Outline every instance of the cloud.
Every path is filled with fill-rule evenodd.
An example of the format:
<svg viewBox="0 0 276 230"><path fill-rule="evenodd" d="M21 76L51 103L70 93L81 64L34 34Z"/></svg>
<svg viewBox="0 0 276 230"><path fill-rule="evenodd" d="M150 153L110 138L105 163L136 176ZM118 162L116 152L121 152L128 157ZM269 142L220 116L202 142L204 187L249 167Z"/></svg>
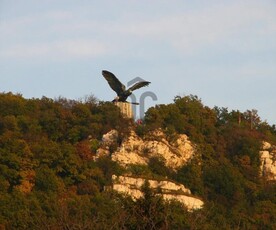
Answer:
<svg viewBox="0 0 276 230"><path fill-rule="evenodd" d="M239 76L241 76L241 78L248 79L259 79L263 81L265 83L266 81L270 81L271 82L275 77L276 69L275 65L268 63L252 62L254 63L246 63L236 70L237 71L236 75Z"/></svg>
<svg viewBox="0 0 276 230"><path fill-rule="evenodd" d="M225 45L234 47L244 41L244 48L248 47L248 50L254 47L257 43L251 42L251 46L248 45L248 40L251 41L261 36L273 36L276 40L276 25L275 6L257 4L251 1L246 1L242 3L232 3L217 5L211 5L210 7L199 9L192 11L175 14L167 15L157 18L136 21L131 20L121 24L117 23L110 28L115 33L121 33L127 36L135 37L135 39L160 41L171 45L177 51L191 53L198 51L207 46L214 46Z"/></svg>
<svg viewBox="0 0 276 230"><path fill-rule="evenodd" d="M51 23L54 24L63 22L65 23L73 19L73 14L67 11L48 11L50 12L40 13L34 13L30 15L28 15L10 18L9 17L3 18L0 22L0 28L1 34L0 38L4 39L4 37L18 36L18 35L26 33L33 33L35 34L39 32L47 30L47 27L44 26Z"/></svg>
<svg viewBox="0 0 276 230"><path fill-rule="evenodd" d="M42 14L34 14L16 18L9 20L4 20L0 22L0 58L47 58L53 60L85 58L93 58L101 56L112 50L108 43L95 38L87 34L88 26L93 29L94 26L84 24L84 26L82 21L76 21L75 15L68 11L48 11Z"/></svg>
<svg viewBox="0 0 276 230"><path fill-rule="evenodd" d="M271 44L260 42L260 38L266 37L271 40L276 40L276 26L275 5L262 3L258 1L227 1L220 4L212 4L197 8L186 10L171 11L145 15L141 12L139 16L127 11L120 11L120 17L109 18L108 8L105 16L98 18L93 18L93 12L82 17L80 11L49 11L42 14L35 14L2 23L0 27L0 42L5 45L0 55L7 57L50 57L67 58L94 57L106 54L108 49L116 52L116 56L123 55L132 55L129 51L137 50L137 47L145 47L144 55L152 56L146 47L165 46L170 48L172 52L182 55L196 55L209 49L223 50L227 49L242 52L261 49Z"/></svg>
<svg viewBox="0 0 276 230"><path fill-rule="evenodd" d="M103 55L109 50L105 44L101 42L90 40L83 40L67 40L55 42L48 42L33 44L18 44L3 49L0 55L0 57L7 58L50 58L56 60L78 58L94 58Z"/></svg>

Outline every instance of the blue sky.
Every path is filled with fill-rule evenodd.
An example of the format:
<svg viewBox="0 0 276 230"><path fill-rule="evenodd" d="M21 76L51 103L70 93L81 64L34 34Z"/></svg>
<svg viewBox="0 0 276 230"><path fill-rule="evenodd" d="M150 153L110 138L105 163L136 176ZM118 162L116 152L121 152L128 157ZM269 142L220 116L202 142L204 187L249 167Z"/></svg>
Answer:
<svg viewBox="0 0 276 230"><path fill-rule="evenodd" d="M115 95L101 75L102 68L111 71L125 84L136 76L152 82L150 86L137 91L136 98L148 91L154 92L158 98L157 102L146 98L146 107L157 104L170 103L176 95L197 95L205 105L211 107L215 106L244 111L248 109L256 109L262 120L267 120L271 125L276 123L276 0L225 0L215 1L195 0L191 1L185 0L115 0L111 1L75 0L0 0L0 92L22 93L25 98L39 98L43 96L54 98L61 96L73 99L78 99L91 94L102 100L112 100Z"/></svg>

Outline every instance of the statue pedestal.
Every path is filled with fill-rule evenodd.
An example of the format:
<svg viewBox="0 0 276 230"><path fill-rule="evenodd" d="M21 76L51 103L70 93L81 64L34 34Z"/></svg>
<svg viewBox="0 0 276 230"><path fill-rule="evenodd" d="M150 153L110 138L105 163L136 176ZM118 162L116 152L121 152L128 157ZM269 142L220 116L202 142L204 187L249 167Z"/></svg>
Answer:
<svg viewBox="0 0 276 230"><path fill-rule="evenodd" d="M121 112L123 115L124 116L127 118L133 118L132 105L131 103L121 102L114 102L115 105L119 107Z"/></svg>

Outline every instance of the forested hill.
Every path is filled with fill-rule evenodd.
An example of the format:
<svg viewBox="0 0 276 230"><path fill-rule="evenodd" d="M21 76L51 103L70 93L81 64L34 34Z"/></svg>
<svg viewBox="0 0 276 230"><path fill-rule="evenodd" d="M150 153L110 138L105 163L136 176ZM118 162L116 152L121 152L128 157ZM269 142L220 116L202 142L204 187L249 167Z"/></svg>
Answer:
<svg viewBox="0 0 276 230"><path fill-rule="evenodd" d="M229 111L225 108L211 108L204 106L197 96L176 97L171 104L152 107L146 113L142 124L123 118L118 107L108 102L100 102L92 96L80 101L71 100L64 98L52 99L44 97L40 99L26 99L21 96L10 93L0 93L0 229L276 229L276 188L275 181L267 179L260 174L260 158L259 154L264 140L276 146L276 128L261 120L256 110L240 111ZM129 171L111 160L110 156L101 157L95 162L96 150L101 146L102 135L115 128L119 134L118 141L109 148L111 155L129 134L130 130L134 130L142 138L152 131L161 128L171 140L178 134L186 134L197 147L197 156L186 165L175 171L166 168L162 159L156 159L145 168L134 167ZM143 187L144 197L135 202L131 199L106 188L112 183L111 175L136 174L143 174L144 171L149 178L165 178L183 184L191 189L192 193L203 198L205 207L190 213L180 204L176 202L169 203L154 195L148 186Z"/></svg>

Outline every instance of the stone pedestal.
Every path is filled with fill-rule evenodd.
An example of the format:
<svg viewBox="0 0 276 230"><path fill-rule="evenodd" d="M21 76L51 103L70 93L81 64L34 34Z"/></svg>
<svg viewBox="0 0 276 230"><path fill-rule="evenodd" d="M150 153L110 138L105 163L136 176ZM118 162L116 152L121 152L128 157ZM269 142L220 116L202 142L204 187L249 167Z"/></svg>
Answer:
<svg viewBox="0 0 276 230"><path fill-rule="evenodd" d="M131 103L123 102L115 102L114 104L119 107L121 112L123 115L124 116L127 118L133 118L132 106Z"/></svg>

